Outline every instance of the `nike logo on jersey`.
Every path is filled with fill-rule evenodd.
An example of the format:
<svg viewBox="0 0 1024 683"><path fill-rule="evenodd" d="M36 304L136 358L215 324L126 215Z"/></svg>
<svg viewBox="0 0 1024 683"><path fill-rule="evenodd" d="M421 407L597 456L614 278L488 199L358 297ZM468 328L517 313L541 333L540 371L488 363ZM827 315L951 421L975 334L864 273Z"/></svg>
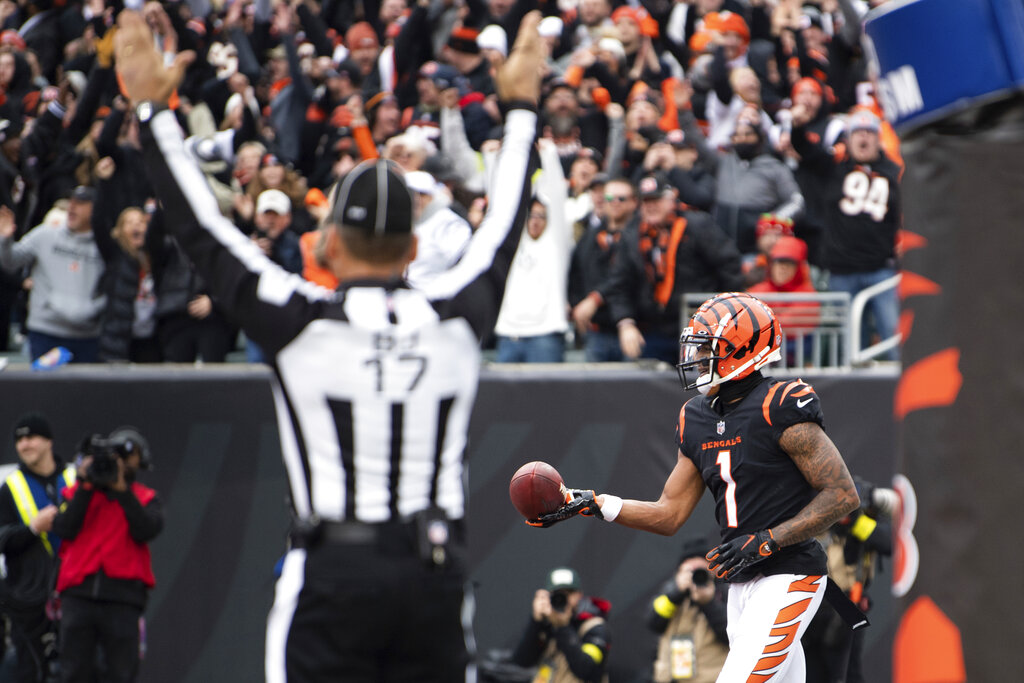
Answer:
<svg viewBox="0 0 1024 683"><path fill-rule="evenodd" d="M797 403L797 407L801 408L808 404L809 402L813 400L814 397L809 397L802 400L799 400L795 403Z"/></svg>

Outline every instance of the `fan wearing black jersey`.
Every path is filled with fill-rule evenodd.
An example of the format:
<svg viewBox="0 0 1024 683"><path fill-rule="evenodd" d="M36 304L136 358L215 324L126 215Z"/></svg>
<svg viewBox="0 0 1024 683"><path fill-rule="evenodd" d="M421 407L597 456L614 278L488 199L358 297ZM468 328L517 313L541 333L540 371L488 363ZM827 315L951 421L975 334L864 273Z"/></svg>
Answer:
<svg viewBox="0 0 1024 683"><path fill-rule="evenodd" d="M188 58L180 54L168 69L141 15L125 10L119 15L115 62L122 86L136 108L147 171L165 211L167 224L227 313L264 352L273 373L273 390L295 524L267 624L266 682L317 683L332 681L462 681L474 675L468 646L472 603L464 594L465 452L469 419L478 384L480 340L492 331L528 207L537 106L544 52L537 29L540 12L527 13L510 56L497 74L498 95L507 113L493 183L502 190L490 198L488 211L458 264L418 291L408 287L401 275L416 253L412 200L401 174L384 161L364 161L333 187L324 228L328 265L341 284L335 292L321 288L275 265L221 213L198 165L186 149L174 114L165 105L181 78Z"/></svg>
<svg viewBox="0 0 1024 683"><path fill-rule="evenodd" d="M684 387L701 392L681 408L677 428L678 459L657 501L624 500L614 495L574 490L571 501L555 512L529 523L544 527L580 513L639 529L671 536L683 526L707 488L713 495L722 542L706 554L710 570L730 583L728 598L729 655L717 681L724 683L753 680L780 683L799 683L805 681L805 664L800 639L822 601L827 580L826 555L815 537L860 505L855 485L839 452L824 431L820 401L812 387L800 380L780 381L761 375L760 368L780 358L781 329L772 309L749 293L725 293L709 299L696 311L681 337L681 360L677 367Z"/></svg>

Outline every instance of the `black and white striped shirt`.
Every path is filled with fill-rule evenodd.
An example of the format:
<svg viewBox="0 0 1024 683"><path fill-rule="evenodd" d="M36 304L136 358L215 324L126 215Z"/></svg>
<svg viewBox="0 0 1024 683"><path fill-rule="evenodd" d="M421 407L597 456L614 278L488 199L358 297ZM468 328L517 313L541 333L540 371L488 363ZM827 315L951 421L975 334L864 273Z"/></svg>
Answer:
<svg viewBox="0 0 1024 683"><path fill-rule="evenodd" d="M528 207L530 160L537 115L523 108L509 111L497 171L497 191L491 194L488 212L460 263L419 292L397 281L346 282L336 293L316 286L274 264L222 214L198 166L186 152L174 114L164 110L142 124L142 137L147 168L165 211L168 226L197 267L225 312L272 358L277 380L274 392L282 449L296 514L304 519L314 514L326 520L357 520L371 523L400 519L436 503L454 520L463 517L466 499L463 461L471 410L478 384L480 340L492 330Z"/></svg>

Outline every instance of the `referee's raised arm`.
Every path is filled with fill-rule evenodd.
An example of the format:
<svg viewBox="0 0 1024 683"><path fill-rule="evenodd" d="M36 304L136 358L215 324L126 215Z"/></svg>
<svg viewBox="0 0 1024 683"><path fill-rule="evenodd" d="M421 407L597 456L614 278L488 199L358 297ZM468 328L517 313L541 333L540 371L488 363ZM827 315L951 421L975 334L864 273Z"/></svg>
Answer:
<svg viewBox="0 0 1024 683"><path fill-rule="evenodd" d="M214 299L220 303L231 320L243 328L248 338L257 342L268 356L279 350L299 333L318 312L322 301L330 297L331 293L278 266L228 219L220 213L219 205L195 159L186 151L182 132L174 112L168 109L168 102L182 80L185 68L195 58L192 52L179 52L170 66L165 66L162 54L157 50L150 29L140 14L129 9L119 13L115 47L116 69L121 88L131 102L140 125L140 137L147 174L164 210L166 226L204 278Z"/></svg>

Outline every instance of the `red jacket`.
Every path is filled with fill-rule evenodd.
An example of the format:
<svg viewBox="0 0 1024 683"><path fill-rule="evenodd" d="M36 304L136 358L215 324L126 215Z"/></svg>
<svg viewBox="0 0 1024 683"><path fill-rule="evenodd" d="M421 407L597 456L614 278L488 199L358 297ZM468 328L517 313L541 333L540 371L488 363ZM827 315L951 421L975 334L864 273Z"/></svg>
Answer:
<svg viewBox="0 0 1024 683"><path fill-rule="evenodd" d="M748 288L748 292L755 294L762 293L815 293L816 291L811 281L809 267L806 260L807 252L806 244L798 238L783 235L772 248L768 260L768 268L766 279ZM810 300L806 302L769 302L784 331L808 331L818 325L820 316L820 303ZM796 273L790 281L785 283L774 282L771 277L771 263L773 259L786 259L797 263Z"/></svg>
<svg viewBox="0 0 1024 683"><path fill-rule="evenodd" d="M136 542L130 535L127 519L120 503L98 490L92 494L81 529L75 537L62 542L59 553L61 562L56 589L60 591L79 585L89 576L101 570L110 578L141 581L151 589L155 584L148 544ZM137 482L132 482L130 490L144 507L157 495L155 491ZM80 489L78 482L64 493L69 502Z"/></svg>

